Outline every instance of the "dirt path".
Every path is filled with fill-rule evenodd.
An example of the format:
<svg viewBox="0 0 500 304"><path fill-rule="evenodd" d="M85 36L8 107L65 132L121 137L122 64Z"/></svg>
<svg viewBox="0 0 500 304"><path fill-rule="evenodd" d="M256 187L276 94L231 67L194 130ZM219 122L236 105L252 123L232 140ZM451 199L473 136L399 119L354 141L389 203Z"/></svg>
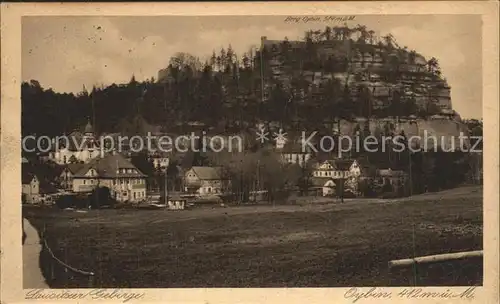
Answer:
<svg viewBox="0 0 500 304"><path fill-rule="evenodd" d="M39 263L40 258L40 254L42 247L38 233L28 220L23 218L24 231L26 236L23 246L23 289L30 289L49 288L41 271Z"/></svg>

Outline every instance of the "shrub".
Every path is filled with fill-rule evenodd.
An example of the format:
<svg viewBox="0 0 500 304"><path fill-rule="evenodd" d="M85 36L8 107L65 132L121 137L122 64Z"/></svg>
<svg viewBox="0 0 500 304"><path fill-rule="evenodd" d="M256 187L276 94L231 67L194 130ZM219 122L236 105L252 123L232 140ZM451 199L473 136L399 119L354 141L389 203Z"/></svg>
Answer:
<svg viewBox="0 0 500 304"><path fill-rule="evenodd" d="M89 204L89 201L87 196L81 195L63 195L58 198L55 203L57 207L61 209L72 208L81 209L88 208Z"/></svg>
<svg viewBox="0 0 500 304"><path fill-rule="evenodd" d="M117 202L111 197L111 193L108 187L99 187L95 189L94 189L90 195L89 197L90 199L90 205L92 209L98 209L102 206L112 206Z"/></svg>

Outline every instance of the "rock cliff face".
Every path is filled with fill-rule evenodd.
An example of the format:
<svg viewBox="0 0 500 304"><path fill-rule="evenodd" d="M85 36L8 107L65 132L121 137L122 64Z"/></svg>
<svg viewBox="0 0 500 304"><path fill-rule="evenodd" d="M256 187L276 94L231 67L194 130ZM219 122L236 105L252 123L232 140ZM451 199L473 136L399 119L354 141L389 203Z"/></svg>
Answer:
<svg viewBox="0 0 500 304"><path fill-rule="evenodd" d="M360 88L369 93L362 98L369 100L368 115L378 112L377 117L369 119L369 128L372 135L379 134L390 127L396 135L402 132L408 137L419 136L412 141L422 146L427 145L427 149L433 149L435 143L442 149L460 149L460 135L466 136L469 132L457 113L452 110L451 95L451 88L441 74L437 58L427 59L416 51L399 46L392 34L380 38L373 36L374 32L360 25L352 29L345 27L330 28L320 31L306 33L306 41L270 40L265 37L261 37L261 46L265 67L270 72L268 77L291 88L297 78L306 83L302 96L319 91L326 86L336 83L348 89L353 102L360 102ZM366 128L366 119L357 117L356 122L348 121L340 121L340 134L352 135L359 129ZM409 111L413 114L408 116L408 109L402 113L395 113L394 103L413 104ZM406 116L406 119L397 119L396 116ZM416 119L419 115L427 118Z"/></svg>
<svg viewBox="0 0 500 304"><path fill-rule="evenodd" d="M391 103L412 101L420 111L436 113L452 114L450 88L445 79L441 77L438 60L434 58L427 59L415 51L400 47L391 35L381 38L374 37L372 33L362 26L353 29L345 28L327 28L324 32L318 31L309 33L306 37L306 41L290 41L270 40L262 36L261 41L266 67L269 67L271 78L279 81L288 86L298 77L307 82L305 93L317 91L332 81L339 83L344 87L348 87L354 100L356 100L360 87L367 89L371 100L371 110L375 111L390 107Z"/></svg>
<svg viewBox="0 0 500 304"><path fill-rule="evenodd" d="M440 149L451 150L460 150L460 136L465 136L469 135L467 126L458 120L442 119L431 119L427 120L419 119L412 121L391 119L373 119L369 120L369 129L371 134L377 137L389 130L396 135L403 133L407 138L414 137L411 143L418 144L423 147L427 141L426 151L433 151L435 143ZM338 129L342 135L349 136L353 136L357 130L362 130L366 128L366 120L359 119L355 122L342 120L333 128L335 133ZM469 140L465 138L463 140L465 147L469 147Z"/></svg>

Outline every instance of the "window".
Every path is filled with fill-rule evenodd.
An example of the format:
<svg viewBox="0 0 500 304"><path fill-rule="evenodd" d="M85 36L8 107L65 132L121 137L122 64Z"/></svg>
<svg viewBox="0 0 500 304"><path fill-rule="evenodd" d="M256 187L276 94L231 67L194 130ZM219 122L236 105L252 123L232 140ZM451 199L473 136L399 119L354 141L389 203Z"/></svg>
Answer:
<svg viewBox="0 0 500 304"><path fill-rule="evenodd" d="M120 181L121 185L125 184L124 183L124 180L122 178Z"/></svg>
<svg viewBox="0 0 500 304"><path fill-rule="evenodd" d="M83 184L86 185L86 180L83 180Z"/></svg>
<svg viewBox="0 0 500 304"><path fill-rule="evenodd" d="M90 180L90 182L93 186L94 183L94 180Z"/></svg>
<svg viewBox="0 0 500 304"><path fill-rule="evenodd" d="M116 185L116 180L113 180L113 185Z"/></svg>

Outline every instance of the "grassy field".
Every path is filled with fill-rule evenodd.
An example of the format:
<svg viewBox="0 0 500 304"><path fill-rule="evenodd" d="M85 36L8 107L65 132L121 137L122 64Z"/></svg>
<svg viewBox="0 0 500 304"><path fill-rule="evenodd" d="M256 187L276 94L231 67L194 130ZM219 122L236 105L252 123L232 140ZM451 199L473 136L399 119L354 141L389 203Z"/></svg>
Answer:
<svg viewBox="0 0 500 304"><path fill-rule="evenodd" d="M24 214L38 230L46 229L46 237L50 246L58 257L74 267L96 272L94 286L101 287L282 287L385 286L422 284L427 285L482 285L482 261L469 265L443 265L417 270L418 282L414 281L415 274L412 269L388 273L388 260L417 256L482 249L482 188L467 187L446 192L419 196L410 199L386 201L378 200L351 200L341 204L308 204L284 206L254 206L219 208L204 208L181 211L149 210L94 210L84 213L51 209L25 209ZM86 287L87 278L64 279L60 277L50 284L54 287ZM456 276L450 282L449 274Z"/></svg>

